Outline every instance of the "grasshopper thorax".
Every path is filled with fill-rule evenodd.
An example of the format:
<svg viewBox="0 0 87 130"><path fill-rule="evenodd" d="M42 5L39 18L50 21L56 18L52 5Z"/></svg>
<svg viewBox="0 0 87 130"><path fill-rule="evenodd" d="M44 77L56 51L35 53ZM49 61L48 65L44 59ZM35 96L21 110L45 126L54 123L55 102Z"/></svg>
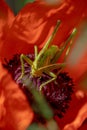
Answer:
<svg viewBox="0 0 87 130"><path fill-rule="evenodd" d="M40 77L42 74L42 72L38 71L36 67L35 68L34 63L31 67L31 75L34 77Z"/></svg>

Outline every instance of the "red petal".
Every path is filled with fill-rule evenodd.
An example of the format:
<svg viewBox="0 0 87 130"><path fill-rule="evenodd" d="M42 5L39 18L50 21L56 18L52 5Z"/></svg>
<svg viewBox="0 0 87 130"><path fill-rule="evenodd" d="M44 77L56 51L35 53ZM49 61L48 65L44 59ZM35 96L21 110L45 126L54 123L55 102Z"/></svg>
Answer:
<svg viewBox="0 0 87 130"><path fill-rule="evenodd" d="M12 80L9 74L2 68L1 63L0 64L0 129L3 130L25 130L31 122L33 117L33 113L25 96L19 88Z"/></svg>
<svg viewBox="0 0 87 130"><path fill-rule="evenodd" d="M87 117L87 96L85 93L84 96L80 98L79 98L75 95L73 95L72 102L71 100L70 106L67 112L64 117L60 120L61 119L57 119L59 125L61 129L62 130L86 130L87 127L86 126L87 124L84 123L87 123L87 121L85 122L84 122ZM83 129L80 129L81 128Z"/></svg>
<svg viewBox="0 0 87 130"><path fill-rule="evenodd" d="M82 91L84 90L82 85L80 88L79 83L79 79L81 82L81 78L83 74L83 73L87 71L87 63L86 56L87 58L87 53L86 51L80 61L80 62L73 67L73 65L70 69L69 67L71 66L67 66L66 71L68 71L72 78L73 78L75 85L75 89L74 94L72 100L70 104L70 106L67 112L62 120L59 120L58 118L58 123L61 129L64 130L86 130L87 128L87 119L86 121L87 115L87 91Z"/></svg>
<svg viewBox="0 0 87 130"><path fill-rule="evenodd" d="M8 29L11 25L14 18L14 16L12 12L8 6L7 7L6 2L3 1L5 0L0 0L0 49L1 47L2 43L1 45L1 40L4 40L6 36L7 32L8 34Z"/></svg>
<svg viewBox="0 0 87 130"><path fill-rule="evenodd" d="M87 102L78 111L77 115L76 115L75 119L72 122L66 125L65 126L63 130L70 130L71 129L71 130L78 130L79 129L79 130L86 130L87 127L87 120L86 119L87 118ZM83 124L83 123L85 123ZM85 121L85 122L84 122Z"/></svg>
<svg viewBox="0 0 87 130"><path fill-rule="evenodd" d="M81 22L83 15L85 15L84 10L86 9L86 5L87 1L85 0L71 0L73 1L68 0L66 1L65 1L60 5L53 6L49 6L39 1L37 1L24 7L22 11L19 13L10 29L8 34L6 38L5 37L5 42L2 43L2 47L0 47L0 55L2 59L5 58L10 58L16 53L29 53L33 51L33 47L34 45L38 45L40 48L43 45L51 34L56 23L59 18L62 22L61 26L54 40L54 44L59 44L64 41L65 38L66 40L67 35L72 29L72 28L76 26Z"/></svg>

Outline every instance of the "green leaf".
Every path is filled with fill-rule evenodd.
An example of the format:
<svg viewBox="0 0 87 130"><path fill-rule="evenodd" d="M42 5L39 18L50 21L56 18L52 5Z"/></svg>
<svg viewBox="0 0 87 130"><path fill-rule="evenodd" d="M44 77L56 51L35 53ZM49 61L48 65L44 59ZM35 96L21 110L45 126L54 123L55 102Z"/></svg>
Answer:
<svg viewBox="0 0 87 130"><path fill-rule="evenodd" d="M31 3L35 1L36 0L5 0L9 6L10 6L13 11L15 15L28 3Z"/></svg>

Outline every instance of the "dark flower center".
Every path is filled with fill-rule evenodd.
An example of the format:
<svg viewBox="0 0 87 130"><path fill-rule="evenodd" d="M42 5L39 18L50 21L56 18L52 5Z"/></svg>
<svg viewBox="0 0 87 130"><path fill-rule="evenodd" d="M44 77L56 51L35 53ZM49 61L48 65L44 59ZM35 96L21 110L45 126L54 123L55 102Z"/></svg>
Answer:
<svg viewBox="0 0 87 130"><path fill-rule="evenodd" d="M73 87L74 85L73 80L69 77L68 73L64 72L60 72L59 75L58 75L56 80L46 85L42 88L42 92L44 95L47 101L51 107L54 113L54 115L57 115L60 119L63 116L69 106L69 102L70 102L73 91ZM8 70L11 74L16 83L19 84L20 87L26 95L28 99L30 104L32 104L33 100L34 100L32 95L27 88L23 83L21 79L19 81L18 78L19 78L21 74L21 70L20 55L15 55L12 60L11 60L4 65L4 67L8 69ZM43 77L33 77L30 75L31 69L30 65L29 64L25 62L24 64L25 70L25 74L28 78L32 80L32 81L36 87L35 89L38 91L40 91L40 88L39 88L42 83L48 81L46 80L50 79L50 75L49 77L48 75L43 73L42 76ZM27 57L29 57L33 62L34 58L34 54L28 54ZM40 120L40 116L37 116L39 115L35 113L35 117L34 119L35 121Z"/></svg>

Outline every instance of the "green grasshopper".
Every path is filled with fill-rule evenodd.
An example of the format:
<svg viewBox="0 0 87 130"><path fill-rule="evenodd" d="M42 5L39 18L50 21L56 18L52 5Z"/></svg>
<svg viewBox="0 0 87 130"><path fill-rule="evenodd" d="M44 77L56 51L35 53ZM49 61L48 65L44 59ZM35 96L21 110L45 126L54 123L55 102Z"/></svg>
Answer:
<svg viewBox="0 0 87 130"><path fill-rule="evenodd" d="M35 53L35 57L34 61L33 61L25 55L23 54L20 55L20 59L21 63L22 71L20 78L22 78L23 77L25 72L24 67L24 61L26 61L31 67L31 75L35 77L41 77L43 73L44 73L53 78L51 78L47 81L41 84L40 87L40 92L42 89L42 87L49 83L53 81L57 78L57 75L54 73L53 72L54 69L60 69L64 67L65 67L66 64L64 63L57 63L58 59L59 58L66 47L71 40L74 35L75 35L76 31L76 29L74 28L71 34L65 42L64 46L63 47L59 49L58 46L54 45L51 45L52 42L55 36L61 22L62 21L58 20L53 32L51 36L50 36L48 40L44 46L40 51L38 54L38 50L37 46L34 46ZM68 55L70 48L68 48L66 52L66 56Z"/></svg>

